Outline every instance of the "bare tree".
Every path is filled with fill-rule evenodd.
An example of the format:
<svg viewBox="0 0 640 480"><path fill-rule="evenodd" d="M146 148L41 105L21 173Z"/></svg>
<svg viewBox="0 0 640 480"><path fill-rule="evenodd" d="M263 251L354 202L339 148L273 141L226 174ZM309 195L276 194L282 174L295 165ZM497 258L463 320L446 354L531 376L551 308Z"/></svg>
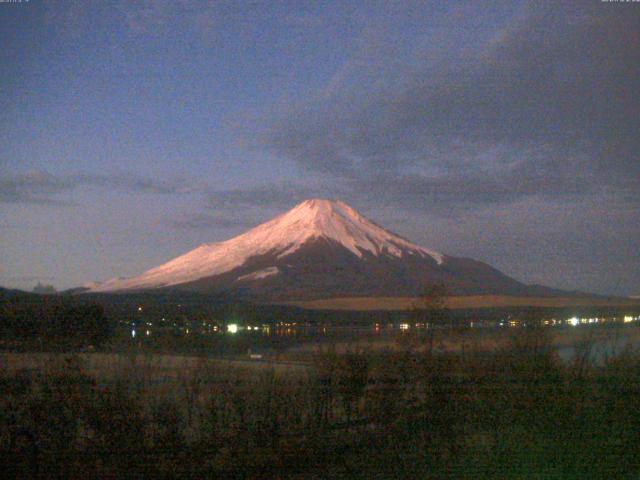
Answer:
<svg viewBox="0 0 640 480"><path fill-rule="evenodd" d="M432 354L435 340L435 329L448 324L450 316L446 303L448 292L446 286L440 283L426 285L421 295L417 299L413 311L413 317L417 323L423 324L427 330L427 340L428 352Z"/></svg>

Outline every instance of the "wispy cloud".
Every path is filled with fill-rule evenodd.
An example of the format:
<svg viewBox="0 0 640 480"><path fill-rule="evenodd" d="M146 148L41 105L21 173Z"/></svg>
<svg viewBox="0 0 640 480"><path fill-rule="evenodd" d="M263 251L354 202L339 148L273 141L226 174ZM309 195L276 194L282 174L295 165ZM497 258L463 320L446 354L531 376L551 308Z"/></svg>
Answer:
<svg viewBox="0 0 640 480"><path fill-rule="evenodd" d="M80 173L65 175L54 175L41 170L34 170L21 174L5 174L0 176L0 203L19 203L61 206L73 203L64 194L71 192L81 187L94 187L130 193L165 195L172 195L192 193L198 191L198 187L188 180L160 180L132 175L121 174L117 175L103 175Z"/></svg>
<svg viewBox="0 0 640 480"><path fill-rule="evenodd" d="M204 200L201 211L168 219L169 224L176 229L195 230L204 230L246 228L254 226L266 220L270 215L279 213L310 197L317 196L317 190L307 186L288 184L270 184L223 190L215 190L209 189L205 191Z"/></svg>
<svg viewBox="0 0 640 480"><path fill-rule="evenodd" d="M72 177L77 185L85 185L103 187L109 189L137 193L147 193L165 195L184 194L197 192L201 188L200 183L185 179L176 179L164 180L145 177L134 176L126 174L111 175L79 174Z"/></svg>
<svg viewBox="0 0 640 480"><path fill-rule="evenodd" d="M25 174L7 175L7 174L0 176L0 202L7 203L18 203L37 204L60 205L68 204L68 202L58 199L57 195L75 188L74 182L67 179L62 178L40 171L31 171Z"/></svg>
<svg viewBox="0 0 640 480"><path fill-rule="evenodd" d="M207 192L207 203L209 207L218 208L266 207L280 209L290 207L297 202L302 201L310 197L316 196L317 192L315 189L299 185L285 184L270 184L268 185L257 186L246 188L241 188L225 190L211 191Z"/></svg>
<svg viewBox="0 0 640 480"><path fill-rule="evenodd" d="M189 215L183 215L179 218L169 220L169 224L174 228L178 230L206 230L227 229L241 227L249 227L259 223L246 218L242 215L198 213Z"/></svg>

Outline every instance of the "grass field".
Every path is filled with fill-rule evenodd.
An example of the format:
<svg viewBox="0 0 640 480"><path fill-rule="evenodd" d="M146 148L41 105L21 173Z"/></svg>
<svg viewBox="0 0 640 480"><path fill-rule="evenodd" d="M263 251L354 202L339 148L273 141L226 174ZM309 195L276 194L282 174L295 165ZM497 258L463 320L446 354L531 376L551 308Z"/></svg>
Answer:
<svg viewBox="0 0 640 480"><path fill-rule="evenodd" d="M640 305L640 300L628 298L580 297L521 297L494 295L487 296L458 296L448 297L446 303L447 307L454 309L504 307L556 307L589 306L599 307L614 306L635 306ZM365 311L370 310L406 310L414 308L416 304L416 299L412 297L346 297L303 301L282 302L283 304L296 306L308 309Z"/></svg>
<svg viewBox="0 0 640 480"><path fill-rule="evenodd" d="M400 349L338 353L330 350L309 355L309 364L300 370L281 363L273 369L234 360L155 354L24 354L8 353L0 355L0 470L5 478L190 478L273 479L556 478L636 478L640 468L640 421L637 414L640 404L640 356L637 350L622 348L600 362L590 361L592 351L604 340L640 339L639 328L633 325L588 325L580 327L465 331L466 338L452 332L445 340L458 348L450 353L421 351L418 336L396 336ZM572 343L577 355L562 362L558 346ZM481 353L476 341L498 341L491 350Z"/></svg>
<svg viewBox="0 0 640 480"><path fill-rule="evenodd" d="M259 361L247 359L222 358L211 358L185 355L148 353L77 353L73 356L81 362L85 371L96 377L107 380L112 380L125 372L129 373L134 372L156 379L170 380L179 378L186 373L190 374L203 369L239 369L257 371L268 369L278 373L303 372L306 368L305 363L290 361ZM49 369L60 367L65 358L70 358L68 353L43 353L39 352L21 353L0 352L0 367L7 372L14 372L22 370L40 371L45 372Z"/></svg>

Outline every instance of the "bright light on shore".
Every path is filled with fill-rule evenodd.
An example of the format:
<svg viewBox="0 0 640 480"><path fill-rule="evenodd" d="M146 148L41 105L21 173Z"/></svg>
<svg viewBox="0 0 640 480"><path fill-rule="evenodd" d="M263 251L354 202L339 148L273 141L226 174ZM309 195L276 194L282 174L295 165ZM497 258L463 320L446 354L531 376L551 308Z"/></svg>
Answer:
<svg viewBox="0 0 640 480"><path fill-rule="evenodd" d="M573 326L577 326L580 322L578 318L577 317L573 317L568 319L568 323Z"/></svg>
<svg viewBox="0 0 640 480"><path fill-rule="evenodd" d="M236 324L229 324L228 323L227 328L228 333L237 333L238 331L238 325Z"/></svg>

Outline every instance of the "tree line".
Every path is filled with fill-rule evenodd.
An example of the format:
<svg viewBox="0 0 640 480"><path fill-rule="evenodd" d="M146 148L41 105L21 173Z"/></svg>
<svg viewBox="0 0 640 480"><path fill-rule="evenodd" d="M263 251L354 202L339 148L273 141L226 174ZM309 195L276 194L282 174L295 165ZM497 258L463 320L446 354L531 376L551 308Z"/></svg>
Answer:
<svg viewBox="0 0 640 480"><path fill-rule="evenodd" d="M97 304L83 304L66 297L50 296L43 297L37 296L15 296L4 298L0 302L0 338L6 342L15 341L32 344L38 341L42 346L64 344L72 346L100 345L110 337L113 331L113 322L105 315L104 308Z"/></svg>

